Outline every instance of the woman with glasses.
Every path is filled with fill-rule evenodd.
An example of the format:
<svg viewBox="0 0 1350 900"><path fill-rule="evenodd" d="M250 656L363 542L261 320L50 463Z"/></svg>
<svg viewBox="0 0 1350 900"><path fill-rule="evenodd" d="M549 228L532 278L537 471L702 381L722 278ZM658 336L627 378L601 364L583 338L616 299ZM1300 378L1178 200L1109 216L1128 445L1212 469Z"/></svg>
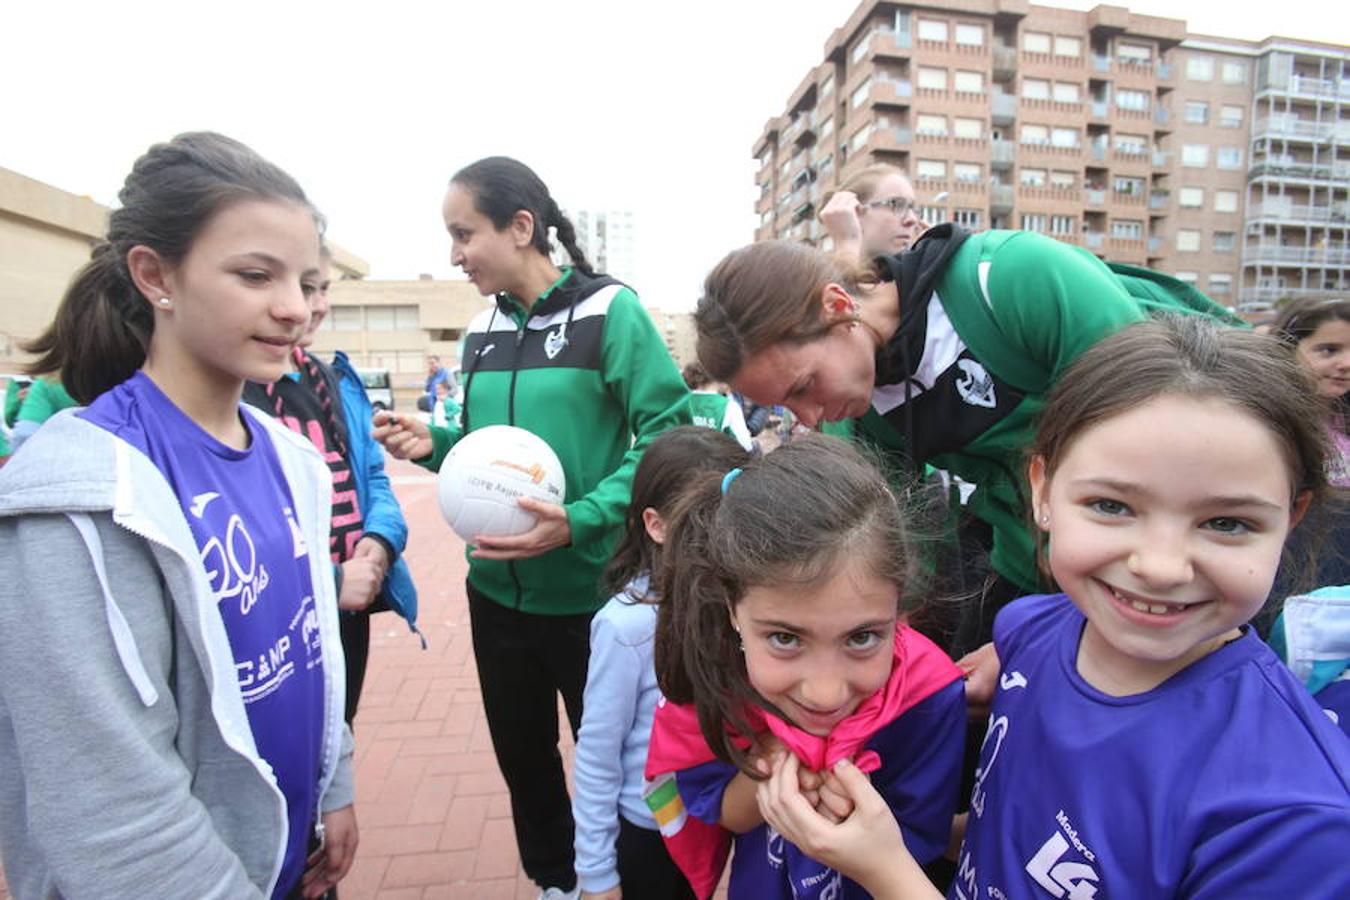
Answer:
<svg viewBox="0 0 1350 900"><path fill-rule="evenodd" d="M861 255L867 258L898 253L908 249L925 228L918 215L914 188L902 170L888 164L876 164L860 170L842 183L839 189L826 196L826 202L820 213L821 221L834 243L834 252L852 257Z"/></svg>

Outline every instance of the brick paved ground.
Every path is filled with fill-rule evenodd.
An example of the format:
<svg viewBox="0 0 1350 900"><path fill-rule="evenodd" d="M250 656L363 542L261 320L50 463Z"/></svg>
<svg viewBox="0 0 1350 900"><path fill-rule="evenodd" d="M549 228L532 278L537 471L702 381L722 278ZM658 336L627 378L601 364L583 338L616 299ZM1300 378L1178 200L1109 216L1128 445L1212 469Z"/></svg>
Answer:
<svg viewBox="0 0 1350 900"><path fill-rule="evenodd" d="M386 614L373 619L370 666L356 723L357 812L361 838L357 861L341 888L342 900L533 900L538 890L520 871L505 786L496 768L477 687L463 584L466 571L462 542L446 527L436 504L434 478L411 464L390 462L390 472L411 529L406 555L420 591L420 624L430 646L425 652L397 618ZM570 772L572 741L564 719L560 718L564 755ZM0 900L9 898L0 873Z"/></svg>

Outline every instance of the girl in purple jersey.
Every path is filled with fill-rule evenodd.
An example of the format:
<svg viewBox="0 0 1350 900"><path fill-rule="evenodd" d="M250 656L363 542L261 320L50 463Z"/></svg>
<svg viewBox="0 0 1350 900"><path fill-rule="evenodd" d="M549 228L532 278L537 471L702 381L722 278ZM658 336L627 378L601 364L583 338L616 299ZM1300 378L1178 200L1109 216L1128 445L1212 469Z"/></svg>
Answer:
<svg viewBox="0 0 1350 900"><path fill-rule="evenodd" d="M1043 557L1064 594L1021 598L998 614L994 643L1002 666L951 897L1119 897L1350 896L1350 871L1342 861L1350 839L1350 745L1247 624L1266 601L1289 531L1326 490L1326 441L1312 389L1276 340L1192 318L1133 325L1083 354L1049 397L1028 467L1035 524L1044 533ZM765 818L792 840L887 898L933 896L875 795L852 769L838 773L857 808L842 824L829 823L799 795L794 761L782 757L757 795Z"/></svg>
<svg viewBox="0 0 1350 900"><path fill-rule="evenodd" d="M310 300L319 280L320 218L295 180L245 146L215 133L189 133L150 148L135 164L109 217L107 234L67 289L51 326L27 348L37 356L32 373L56 373L82 407L50 418L0 477L0 738L0 850L9 887L18 900L53 897L316 898L328 893L351 865L357 841L351 782L351 736L343 721L344 682L333 575L327 556L332 477L310 443L240 402L245 381L280 379L310 317Z"/></svg>

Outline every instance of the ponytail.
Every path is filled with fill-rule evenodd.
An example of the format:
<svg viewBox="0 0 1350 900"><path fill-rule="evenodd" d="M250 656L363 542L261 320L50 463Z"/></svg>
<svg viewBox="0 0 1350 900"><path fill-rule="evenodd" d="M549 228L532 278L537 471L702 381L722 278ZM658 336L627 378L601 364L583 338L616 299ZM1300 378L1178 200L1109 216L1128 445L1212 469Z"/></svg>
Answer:
<svg viewBox="0 0 1350 900"><path fill-rule="evenodd" d="M110 214L106 241L95 247L87 264L78 272L62 298L54 320L43 333L23 348L39 357L26 371L35 375L59 373L65 389L77 402L87 405L104 392L126 380L143 365L154 329L154 312L131 278L126 259L133 246L147 246L170 266L185 259L195 239L214 216L233 203L246 199L291 201L310 211L322 232L322 220L293 178L240 142L213 132L192 132L153 146L136 161L118 196L120 205Z"/></svg>
<svg viewBox="0 0 1350 900"><path fill-rule="evenodd" d="M576 236L575 229L572 223L563 213L556 203L550 199L552 218L548 224L555 228L557 237L570 257L575 268L588 275L594 275L593 268L576 242Z"/></svg>
<svg viewBox="0 0 1350 900"><path fill-rule="evenodd" d="M153 312L132 283L123 259L116 257L110 244L102 243L95 247L90 260L79 271L64 294L53 321L40 336L24 345L24 350L39 356L26 370L33 375L59 373L65 390L79 403L87 406L99 395L126 380L143 365L153 325Z"/></svg>

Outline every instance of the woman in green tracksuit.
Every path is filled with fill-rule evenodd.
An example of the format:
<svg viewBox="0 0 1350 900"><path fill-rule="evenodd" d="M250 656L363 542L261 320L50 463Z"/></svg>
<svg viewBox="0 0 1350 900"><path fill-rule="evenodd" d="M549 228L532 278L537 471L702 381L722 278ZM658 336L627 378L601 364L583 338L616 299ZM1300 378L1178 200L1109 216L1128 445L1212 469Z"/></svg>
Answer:
<svg viewBox="0 0 1350 900"><path fill-rule="evenodd" d="M994 613L1005 602L1041 588L1027 512L1022 457L1031 439L1044 392L1082 351L1102 337L1146 314L1106 265L1084 251L1030 232L988 232L972 235L945 224L931 230L907 252L855 265L799 244L766 241L732 252L710 273L696 313L699 358L709 372L760 404L786 404L805 425L854 418L863 437L916 466L931 462L977 487L966 505L973 517L971 537L988 548L992 576L982 597L966 606L949 649L957 658L989 641Z"/></svg>
<svg viewBox="0 0 1350 900"><path fill-rule="evenodd" d="M649 441L667 428L688 422L687 391L661 338L630 288L593 271L576 245L574 230L536 174L516 160L491 156L456 173L444 200L443 215L452 240L452 260L494 304L474 319L463 340L463 419L444 428L429 427L414 418L377 413L375 435L394 456L412 459L435 471L456 440L473 429L503 424L525 428L544 439L558 455L566 476L566 502L561 506L521 500L539 519L534 529L517 536L479 539L469 554L468 596L479 680L496 756L509 789L522 865L547 898L574 896L573 823L557 743L556 694L562 694L574 734L580 725L591 616L604 602L598 583L623 522L636 463ZM560 269L550 259L550 227L574 263Z"/></svg>

